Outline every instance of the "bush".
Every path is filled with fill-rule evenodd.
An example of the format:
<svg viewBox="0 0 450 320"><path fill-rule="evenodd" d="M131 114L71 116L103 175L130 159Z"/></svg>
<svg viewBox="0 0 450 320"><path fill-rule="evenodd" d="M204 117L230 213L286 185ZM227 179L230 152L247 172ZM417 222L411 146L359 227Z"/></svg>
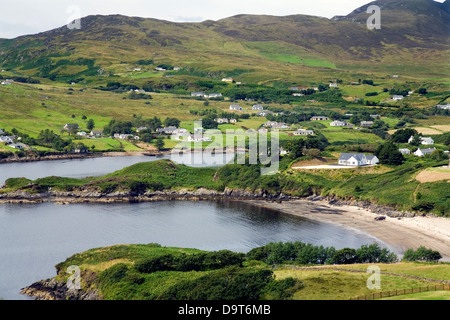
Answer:
<svg viewBox="0 0 450 320"><path fill-rule="evenodd" d="M430 262L437 262L442 258L441 254L437 251L433 251L432 249L428 249L422 246L415 251L411 249L408 249L405 253L403 259L403 261Z"/></svg>
<svg viewBox="0 0 450 320"><path fill-rule="evenodd" d="M100 274L99 279L101 286L112 285L110 284L116 283L120 281L127 275L128 267L127 265L123 263L119 263L105 270Z"/></svg>

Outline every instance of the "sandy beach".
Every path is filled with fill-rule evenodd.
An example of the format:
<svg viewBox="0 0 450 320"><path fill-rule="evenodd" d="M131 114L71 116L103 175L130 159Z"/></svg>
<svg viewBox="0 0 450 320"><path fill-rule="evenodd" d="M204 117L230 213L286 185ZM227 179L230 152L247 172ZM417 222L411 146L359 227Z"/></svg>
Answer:
<svg viewBox="0 0 450 320"><path fill-rule="evenodd" d="M412 218L392 218L388 217L383 221L375 221L375 217L380 216L367 210L351 206L333 206L324 201L291 200L280 203L261 200L247 200L243 202L255 205L277 210L281 212L298 216L326 223L336 224L344 227L351 228L372 236L383 242L390 247L394 251L403 253L406 249L417 249L420 245L440 252L443 258L441 261L450 262L450 219L446 218L417 216Z"/></svg>

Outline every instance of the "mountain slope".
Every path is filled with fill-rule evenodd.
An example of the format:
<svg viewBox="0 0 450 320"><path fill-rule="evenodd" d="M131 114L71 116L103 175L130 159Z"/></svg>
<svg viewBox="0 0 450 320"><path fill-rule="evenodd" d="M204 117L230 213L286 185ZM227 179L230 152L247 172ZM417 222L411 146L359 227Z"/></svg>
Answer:
<svg viewBox="0 0 450 320"><path fill-rule="evenodd" d="M443 76L448 72L449 31L449 0L444 3L438 3L431 0L377 0L357 9L347 16L330 19L301 15L279 17L264 15L240 15L217 21L207 21L200 23L178 23L118 15L104 16L89 16L82 19L81 30L69 30L66 26L39 34L8 40L0 40L0 65L28 75L55 78L68 75L81 76L99 75L99 70L113 73L124 64L132 64L140 59L152 59L157 63L169 63L186 66L203 74L211 74L218 78L223 75L245 70L249 72L272 72L279 69L281 74L287 72L286 64L294 65L294 72L300 72L300 65L306 73L310 67L376 69L384 70L391 65L412 67L410 72L418 72L418 67L429 70L438 70ZM380 6L382 13L382 30L370 30L365 26L369 15L365 10L372 4Z"/></svg>

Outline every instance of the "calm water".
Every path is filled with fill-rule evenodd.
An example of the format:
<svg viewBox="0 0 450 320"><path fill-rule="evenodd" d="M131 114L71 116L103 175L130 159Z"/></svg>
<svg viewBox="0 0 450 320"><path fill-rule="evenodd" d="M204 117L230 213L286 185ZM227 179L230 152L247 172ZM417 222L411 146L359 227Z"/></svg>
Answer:
<svg viewBox="0 0 450 320"><path fill-rule="evenodd" d="M171 155L155 156L131 156L109 157L78 159L44 161L21 163L14 163L0 164L0 185L1 187L8 178L24 177L33 180L49 176L57 176L73 178L79 178L99 176L105 175L132 165L137 163L165 159L171 159L176 160L175 162L195 167L216 166L225 164L229 161L233 160L234 154L205 155L199 159L197 154L189 155L187 154L181 157L172 158Z"/></svg>
<svg viewBox="0 0 450 320"><path fill-rule="evenodd" d="M76 253L98 247L120 244L157 243L166 246L197 248L205 250L216 250L227 249L239 252L247 252L251 249L275 241L298 241L307 242L317 245L332 246L338 249L345 247L358 248L362 245L376 242L385 248L385 245L377 240L356 232L327 224L319 223L265 209L248 206L243 204L226 202L160 202L158 203L123 204L74 204L62 206L50 203L34 205L0 205L0 297L4 299L29 299L19 294L20 289L37 281L55 276L55 265Z"/></svg>

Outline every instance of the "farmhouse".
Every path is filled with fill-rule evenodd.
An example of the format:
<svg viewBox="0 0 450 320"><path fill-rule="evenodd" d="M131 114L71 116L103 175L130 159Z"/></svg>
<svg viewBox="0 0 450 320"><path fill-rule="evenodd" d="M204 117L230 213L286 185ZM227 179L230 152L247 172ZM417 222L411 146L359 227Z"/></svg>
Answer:
<svg viewBox="0 0 450 320"><path fill-rule="evenodd" d="M10 144L9 147L20 150L24 150L26 146L27 145L25 145L21 143L12 143L14 144Z"/></svg>
<svg viewBox="0 0 450 320"><path fill-rule="evenodd" d="M419 157L422 157L426 155L431 154L436 150L436 148L420 149L420 148L415 152L414 153L415 155Z"/></svg>
<svg viewBox="0 0 450 320"><path fill-rule="evenodd" d="M241 111L243 110L242 107L241 107L238 105L231 105L230 108L230 110L234 110Z"/></svg>
<svg viewBox="0 0 450 320"><path fill-rule="evenodd" d="M361 127L370 127L374 125L374 122L372 121L361 121Z"/></svg>
<svg viewBox="0 0 450 320"><path fill-rule="evenodd" d="M0 142L2 142L8 144L13 143L14 141L13 137L7 136L0 136Z"/></svg>
<svg viewBox="0 0 450 320"><path fill-rule="evenodd" d="M338 84L334 83L332 83L328 86L331 88L337 88L338 86Z"/></svg>
<svg viewBox="0 0 450 320"><path fill-rule="evenodd" d="M379 163L379 159L375 156L373 155L369 155L353 153L342 153L339 159L339 165L350 166L360 166L371 165L375 165Z"/></svg>
<svg viewBox="0 0 450 320"><path fill-rule="evenodd" d="M204 97L205 95L205 93L203 92L192 92L191 95L193 97Z"/></svg>
<svg viewBox="0 0 450 320"><path fill-rule="evenodd" d="M265 110L267 111L262 111L258 113L257 112L257 116L262 117L264 117L270 114L274 114L274 112L270 111L269 111Z"/></svg>
<svg viewBox="0 0 450 320"><path fill-rule="evenodd" d="M330 123L330 126L337 127L341 127L348 126L348 123L345 121L341 121L335 120L337 121L332 121L334 122Z"/></svg>
<svg viewBox="0 0 450 320"><path fill-rule="evenodd" d="M310 121L326 121L331 120L327 117L323 116L315 116L311 118Z"/></svg>
<svg viewBox="0 0 450 320"><path fill-rule="evenodd" d="M254 105L252 108L252 110L263 111L264 109L263 105Z"/></svg>
<svg viewBox="0 0 450 320"><path fill-rule="evenodd" d="M225 82L234 82L234 79L232 78L223 78L222 81Z"/></svg>
<svg viewBox="0 0 450 320"><path fill-rule="evenodd" d="M436 105L437 108L441 109L445 109L450 110L450 104L445 104L447 105Z"/></svg>
<svg viewBox="0 0 450 320"><path fill-rule="evenodd" d="M78 137L79 136L86 137L87 135L88 134L84 131L80 131L82 132L77 132Z"/></svg>
<svg viewBox="0 0 450 320"><path fill-rule="evenodd" d="M313 130L299 129L293 133L293 135L298 136L303 136L314 135L314 131Z"/></svg>
<svg viewBox="0 0 450 320"><path fill-rule="evenodd" d="M421 144L424 145L434 145L434 143L435 143L433 139L429 137L420 137L421 141ZM414 136L411 136L409 140L408 139L408 143L410 143L414 140Z"/></svg>
<svg viewBox="0 0 450 320"><path fill-rule="evenodd" d="M403 100L404 98L404 96L402 95L394 95L392 99L392 100L396 101Z"/></svg>
<svg viewBox="0 0 450 320"><path fill-rule="evenodd" d="M205 98L217 98L222 97L222 94L220 93L212 93L208 95L205 95Z"/></svg>
<svg viewBox="0 0 450 320"><path fill-rule="evenodd" d="M124 140L139 140L139 137L137 136L135 136L131 134L122 134L116 133L115 135L114 133L114 138Z"/></svg>
<svg viewBox="0 0 450 320"><path fill-rule="evenodd" d="M405 148L401 148L400 150L399 148L399 152L400 152L404 155L410 155L411 153L411 151L410 150Z"/></svg>
<svg viewBox="0 0 450 320"><path fill-rule="evenodd" d="M174 126L169 126L171 127L159 128L158 127L157 132L163 134L169 135L175 132L178 128Z"/></svg>
<svg viewBox="0 0 450 320"><path fill-rule="evenodd" d="M99 130L92 130L90 134L95 137L98 137L103 136L103 131Z"/></svg>
<svg viewBox="0 0 450 320"><path fill-rule="evenodd" d="M229 123L229 120L226 118L216 118L218 119L214 119L214 121L220 124Z"/></svg>

